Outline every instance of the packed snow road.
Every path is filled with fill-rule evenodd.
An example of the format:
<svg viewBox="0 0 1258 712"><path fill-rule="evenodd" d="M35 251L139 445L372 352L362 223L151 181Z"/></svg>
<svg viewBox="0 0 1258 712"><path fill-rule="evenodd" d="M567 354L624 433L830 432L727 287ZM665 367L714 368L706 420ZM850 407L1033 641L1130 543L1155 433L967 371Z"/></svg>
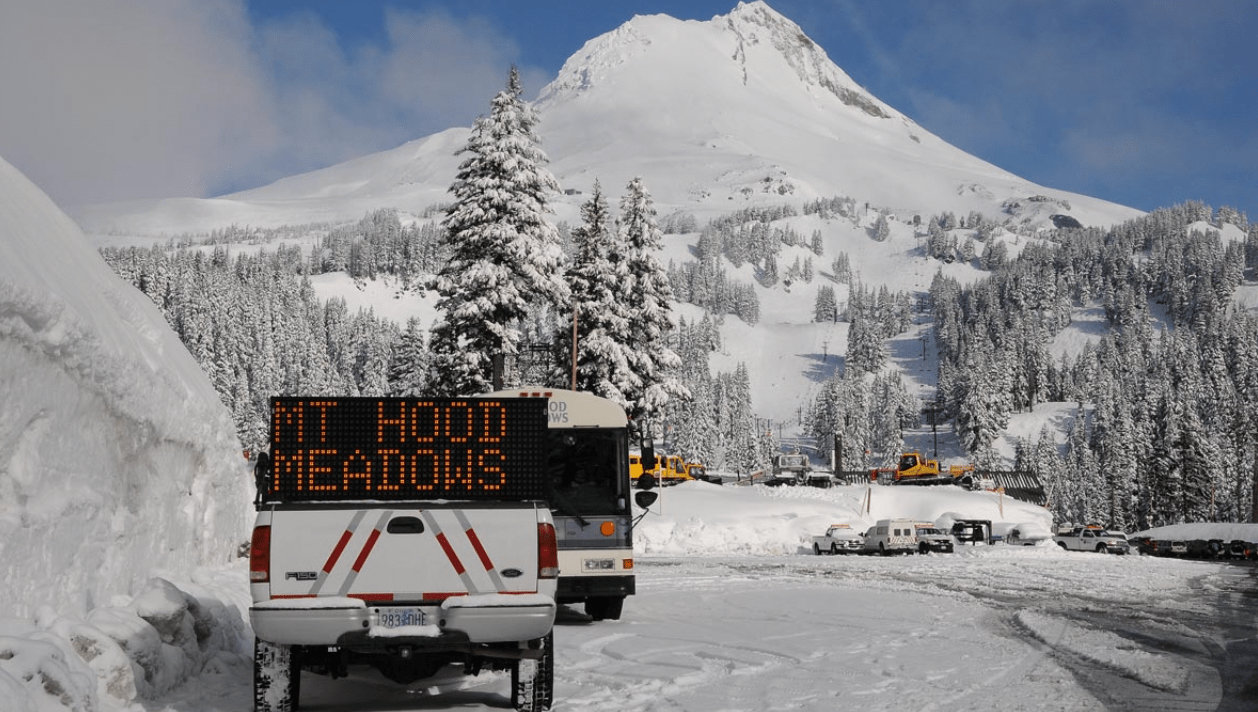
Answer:
<svg viewBox="0 0 1258 712"><path fill-rule="evenodd" d="M796 555L695 558L654 557L639 561L639 593L628 601L622 621L592 622L576 609L563 608L556 630L556 709L589 712L777 710L946 711L1064 710L1244 710L1258 705L1258 631L1253 614L1258 595L1258 578L1253 565L1063 552L1050 545L1023 547L997 546L962 547L955 555L881 557ZM495 710L510 707L507 675L489 675L402 687L367 675L336 681L305 674L300 707L309 711ZM250 677L243 661L238 669L216 671L161 702L148 703L148 711L249 711Z"/></svg>

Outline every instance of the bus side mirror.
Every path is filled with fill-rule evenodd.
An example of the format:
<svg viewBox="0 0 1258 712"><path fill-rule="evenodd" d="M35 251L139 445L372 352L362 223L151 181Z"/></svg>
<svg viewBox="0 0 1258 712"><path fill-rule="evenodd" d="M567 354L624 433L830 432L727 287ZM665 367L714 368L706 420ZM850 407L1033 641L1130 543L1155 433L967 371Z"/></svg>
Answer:
<svg viewBox="0 0 1258 712"><path fill-rule="evenodd" d="M648 509L651 505L655 503L658 498L658 492L650 491L642 490L644 491L638 491L635 495L635 502L641 509Z"/></svg>

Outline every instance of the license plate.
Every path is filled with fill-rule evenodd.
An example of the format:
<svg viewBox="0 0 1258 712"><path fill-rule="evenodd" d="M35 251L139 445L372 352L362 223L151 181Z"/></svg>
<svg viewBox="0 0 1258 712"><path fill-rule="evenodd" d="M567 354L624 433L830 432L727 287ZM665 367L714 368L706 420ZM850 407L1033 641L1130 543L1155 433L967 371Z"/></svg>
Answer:
<svg viewBox="0 0 1258 712"><path fill-rule="evenodd" d="M387 628L395 628L407 626L421 626L425 624L424 612L417 608L395 607L377 609L377 615L378 625Z"/></svg>

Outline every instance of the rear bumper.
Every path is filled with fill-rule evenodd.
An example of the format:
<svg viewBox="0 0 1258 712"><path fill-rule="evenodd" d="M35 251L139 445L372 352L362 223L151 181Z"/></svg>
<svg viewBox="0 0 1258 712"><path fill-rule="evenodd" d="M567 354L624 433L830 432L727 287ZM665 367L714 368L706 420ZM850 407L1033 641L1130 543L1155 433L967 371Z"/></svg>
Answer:
<svg viewBox="0 0 1258 712"><path fill-rule="evenodd" d="M407 644L423 647L448 648L487 643L518 642L544 637L552 628L557 607L552 598L538 597L527 603L444 607L439 605L416 606L424 612L425 624L400 628L386 628L379 625L379 612L386 607L348 604L343 606L312 608L295 605L287 609L282 602L271 602L249 608L250 622L256 637L278 644L301 645L386 645Z"/></svg>
<svg viewBox="0 0 1258 712"><path fill-rule="evenodd" d="M628 575L560 576L558 580L557 600L562 603L580 602L592 597L622 597L636 594L635 576Z"/></svg>

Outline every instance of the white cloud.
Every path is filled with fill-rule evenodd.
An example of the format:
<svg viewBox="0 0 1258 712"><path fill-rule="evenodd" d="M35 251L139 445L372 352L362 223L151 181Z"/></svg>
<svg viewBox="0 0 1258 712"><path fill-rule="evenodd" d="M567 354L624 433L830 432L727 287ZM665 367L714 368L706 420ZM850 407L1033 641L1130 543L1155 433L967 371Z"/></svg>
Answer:
<svg viewBox="0 0 1258 712"><path fill-rule="evenodd" d="M508 66L520 52L504 34L482 21L460 21L442 13L388 12L385 17L386 38L382 44L347 47L318 17L300 12L254 27L241 0L8 0L0 8L0 153L64 206L145 197L204 196L245 188L396 145L450 126L466 125L488 108L492 94L505 85ZM544 82L538 72L524 69L526 81Z"/></svg>

